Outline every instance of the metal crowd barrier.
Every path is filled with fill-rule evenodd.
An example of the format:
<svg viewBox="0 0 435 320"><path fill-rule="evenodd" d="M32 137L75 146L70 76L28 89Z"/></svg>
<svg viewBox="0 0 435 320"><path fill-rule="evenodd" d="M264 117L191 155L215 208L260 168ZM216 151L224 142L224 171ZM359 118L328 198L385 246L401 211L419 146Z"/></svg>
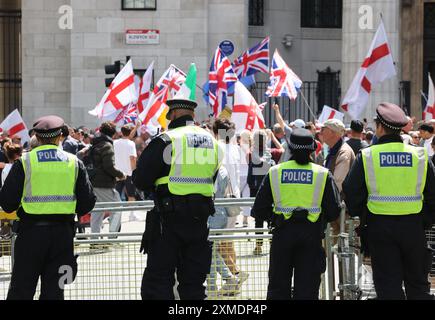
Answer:
<svg viewBox="0 0 435 320"><path fill-rule="evenodd" d="M143 232L137 233L102 233L98 234L78 233L75 240L75 252L78 256L79 271L76 280L65 288L65 298L73 300L109 300L140 299L140 287L147 256L138 252ZM271 234L268 229L241 228L210 231L210 239L214 244L214 250L224 242L232 242L236 253L236 262L241 271L250 274L239 290L232 292L222 290L225 282L220 274L208 280L216 283L215 289L208 291L209 299L227 300L232 299L260 300L266 298L268 281L269 258ZM341 233L335 237L328 228L324 242L327 260L327 270L322 276L320 292L320 298L324 300L343 299L357 299L361 297L361 267L362 261L360 257L352 220L345 221L345 216L343 210L341 224ZM120 212L133 211L147 211L153 207L153 201L142 201L138 202L123 202L97 203L93 212L116 211ZM6 253L0 259L0 301L6 298L13 262L12 256ZM215 199L215 206L252 206L254 199L249 197L242 199ZM256 242L262 240L262 253L258 255L253 254ZM0 243L5 246L9 252L13 251L13 238ZM211 269L215 269L218 265L212 265Z"/></svg>

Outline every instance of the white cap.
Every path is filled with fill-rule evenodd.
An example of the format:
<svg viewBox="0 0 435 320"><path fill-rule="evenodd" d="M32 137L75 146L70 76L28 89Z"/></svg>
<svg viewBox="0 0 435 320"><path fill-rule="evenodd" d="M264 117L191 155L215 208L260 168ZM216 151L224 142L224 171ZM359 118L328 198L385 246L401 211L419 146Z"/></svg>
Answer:
<svg viewBox="0 0 435 320"><path fill-rule="evenodd" d="M338 119L332 118L334 119L328 119L322 126L322 127L326 127L340 134L342 134L345 132L346 128L342 121Z"/></svg>
<svg viewBox="0 0 435 320"><path fill-rule="evenodd" d="M291 123L297 128L301 128L299 129L305 128L306 124L305 123L302 119L297 119L293 122Z"/></svg>

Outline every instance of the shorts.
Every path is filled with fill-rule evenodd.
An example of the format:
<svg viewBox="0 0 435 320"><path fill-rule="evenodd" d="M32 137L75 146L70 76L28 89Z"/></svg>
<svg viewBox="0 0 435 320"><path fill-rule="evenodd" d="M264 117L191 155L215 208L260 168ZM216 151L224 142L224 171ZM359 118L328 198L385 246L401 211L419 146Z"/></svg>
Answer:
<svg viewBox="0 0 435 320"><path fill-rule="evenodd" d="M136 192L136 188L132 180L132 178L131 176L127 176L126 180L118 181L116 185L116 189L121 196L124 191L126 195L128 197L135 197Z"/></svg>

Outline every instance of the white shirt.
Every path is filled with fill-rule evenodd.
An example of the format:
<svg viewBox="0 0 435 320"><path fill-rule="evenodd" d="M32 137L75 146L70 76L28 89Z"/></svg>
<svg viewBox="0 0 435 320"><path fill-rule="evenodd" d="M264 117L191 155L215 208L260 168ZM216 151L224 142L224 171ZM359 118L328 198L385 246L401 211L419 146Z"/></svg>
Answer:
<svg viewBox="0 0 435 320"><path fill-rule="evenodd" d="M431 158L434 154L434 152L431 145L432 143L433 137L433 135L430 139L424 140L424 146L427 150L429 158Z"/></svg>
<svg viewBox="0 0 435 320"><path fill-rule="evenodd" d="M4 183L11 169L13 164L9 163L6 163L5 166L2 171L1 176L2 185L4 185Z"/></svg>
<svg viewBox="0 0 435 320"><path fill-rule="evenodd" d="M121 171L127 176L132 176L132 170L130 160L130 156L137 157L136 146L134 142L128 139L122 138L114 141L115 165L116 168Z"/></svg>

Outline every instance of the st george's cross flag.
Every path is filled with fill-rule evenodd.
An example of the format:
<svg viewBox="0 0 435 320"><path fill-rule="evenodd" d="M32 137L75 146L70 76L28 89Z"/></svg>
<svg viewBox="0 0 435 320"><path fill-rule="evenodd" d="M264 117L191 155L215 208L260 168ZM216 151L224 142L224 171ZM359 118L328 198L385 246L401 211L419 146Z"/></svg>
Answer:
<svg viewBox="0 0 435 320"><path fill-rule="evenodd" d="M30 137L28 133L28 130L18 110L16 109L6 117L0 125L0 132L6 132L10 138L17 136L21 138L22 145L26 142L30 141Z"/></svg>
<svg viewBox="0 0 435 320"><path fill-rule="evenodd" d="M232 111L231 120L235 123L236 129L237 134L245 129L251 131L255 129L261 129L265 128L265 123L264 118L262 112L264 108L264 104L260 105L257 103L247 88L238 80L235 85L234 101L234 105Z"/></svg>
<svg viewBox="0 0 435 320"><path fill-rule="evenodd" d="M423 113L423 115L422 119L425 121L435 119L435 89L434 84L430 75L431 74L428 75L429 79L429 84L428 97L427 104Z"/></svg>
<svg viewBox="0 0 435 320"><path fill-rule="evenodd" d="M137 107L139 114L143 112L148 103L150 96L151 92L150 91L153 73L153 71L154 61L152 61L150 65L148 67L140 82L139 89L139 93Z"/></svg>
<svg viewBox="0 0 435 320"><path fill-rule="evenodd" d="M135 82L135 77L131 60L130 59L120 72L114 79L103 97L97 106L88 113L101 119L109 117L113 115L115 118L122 108L136 102L138 98L138 94Z"/></svg>
<svg viewBox="0 0 435 320"><path fill-rule="evenodd" d="M392 56L383 22L381 22L378 28L365 59L352 82L342 102L341 108L348 113L352 119L360 119L367 104L369 99L369 96L374 86L396 75L396 72Z"/></svg>
<svg viewBox="0 0 435 320"><path fill-rule="evenodd" d="M331 119L337 119L343 121L344 119L344 113L341 112L330 107L325 105L322 110L322 112L319 117L318 119L318 123L322 124L328 120Z"/></svg>

